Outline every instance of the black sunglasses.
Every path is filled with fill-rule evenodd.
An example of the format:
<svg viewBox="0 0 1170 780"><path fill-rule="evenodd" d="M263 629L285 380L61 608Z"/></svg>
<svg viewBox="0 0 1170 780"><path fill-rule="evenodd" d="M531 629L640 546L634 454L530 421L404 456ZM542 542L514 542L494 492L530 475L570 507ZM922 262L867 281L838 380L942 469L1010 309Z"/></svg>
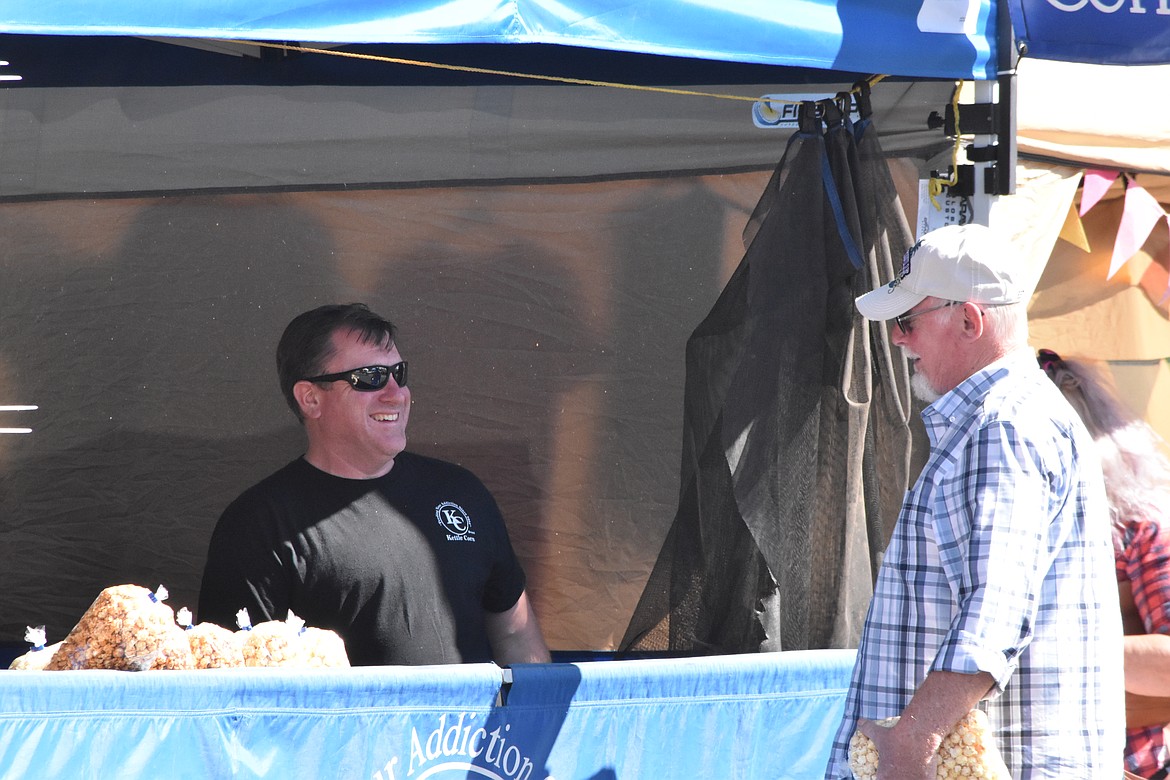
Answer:
<svg viewBox="0 0 1170 780"><path fill-rule="evenodd" d="M306 378L302 381L319 382L331 382L341 380L347 381L356 391L369 392L379 390L385 387L390 377L393 377L399 389L407 385L407 361L401 361L390 366L380 365L372 365L335 373Z"/></svg>
<svg viewBox="0 0 1170 780"><path fill-rule="evenodd" d="M899 329L907 336L911 333L912 327L909 323L913 318L945 308L961 305L964 302L958 301L948 301L943 304L913 312L900 315L893 318Z"/></svg>

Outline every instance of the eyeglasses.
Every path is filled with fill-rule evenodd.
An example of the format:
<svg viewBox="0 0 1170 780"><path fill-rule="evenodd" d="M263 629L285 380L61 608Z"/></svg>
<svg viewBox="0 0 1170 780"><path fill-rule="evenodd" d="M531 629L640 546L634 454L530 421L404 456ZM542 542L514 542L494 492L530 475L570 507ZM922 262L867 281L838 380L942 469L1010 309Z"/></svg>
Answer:
<svg viewBox="0 0 1170 780"><path fill-rule="evenodd" d="M912 329L909 324L909 320L925 314L945 308L960 305L964 302L958 301L950 301L936 306L910 313L901 315L894 317L894 321L901 330L904 335L909 335Z"/></svg>
<svg viewBox="0 0 1170 780"><path fill-rule="evenodd" d="M302 381L319 382L330 382L342 380L347 381L356 391L365 392L371 392L379 390L386 386L390 377L393 377L399 389L407 386L407 361L401 361L389 366L381 365L372 365L335 373L306 378Z"/></svg>

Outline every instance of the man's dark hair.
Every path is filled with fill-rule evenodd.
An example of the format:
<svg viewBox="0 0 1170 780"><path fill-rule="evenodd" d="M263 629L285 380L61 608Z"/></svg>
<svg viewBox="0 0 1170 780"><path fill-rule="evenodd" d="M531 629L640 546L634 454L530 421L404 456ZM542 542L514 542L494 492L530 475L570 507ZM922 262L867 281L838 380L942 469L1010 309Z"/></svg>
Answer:
<svg viewBox="0 0 1170 780"><path fill-rule="evenodd" d="M298 315L288 324L277 346L276 359L280 387L287 403L299 420L304 421L292 388L298 381L325 373L324 367L334 352L333 334L337 332L355 332L363 343L389 346L395 342L396 328L392 323L373 312L363 303L324 305Z"/></svg>

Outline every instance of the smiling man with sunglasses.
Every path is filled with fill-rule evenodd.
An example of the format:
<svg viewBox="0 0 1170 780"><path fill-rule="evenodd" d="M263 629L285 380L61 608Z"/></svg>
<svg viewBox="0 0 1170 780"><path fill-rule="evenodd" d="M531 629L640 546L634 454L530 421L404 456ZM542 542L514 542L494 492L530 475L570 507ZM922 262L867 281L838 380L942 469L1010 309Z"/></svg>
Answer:
<svg viewBox="0 0 1170 780"><path fill-rule="evenodd" d="M1108 508L1092 441L1076 414L1037 365L1028 338L1023 266L1011 245L986 226L948 226L927 234L907 252L897 279L856 299L857 310L877 327L891 320L891 340L906 352L914 367L914 393L929 403L922 414L930 444L927 461L904 503L880 568L826 777L835 780L851 777L847 759L850 739L856 728L872 738L879 754L878 778L904 780L935 778L934 754L943 738L972 707L985 710L1012 780L1119 777L1121 770L1124 718L1121 637ZM892 728L874 721L900 715Z"/></svg>
<svg viewBox="0 0 1170 780"><path fill-rule="evenodd" d="M277 348L277 372L286 401L304 428L308 444L304 455L243 493L222 515L211 538L199 602L198 620L233 627L238 610L247 607L252 623L286 619L289 610L313 626L338 631L353 665L424 664L494 661L500 664L549 661L549 654L525 589L525 574L515 555L497 505L483 484L465 468L405 451L411 400L406 362L399 353L394 326L361 304L326 305L297 316L287 327Z"/></svg>

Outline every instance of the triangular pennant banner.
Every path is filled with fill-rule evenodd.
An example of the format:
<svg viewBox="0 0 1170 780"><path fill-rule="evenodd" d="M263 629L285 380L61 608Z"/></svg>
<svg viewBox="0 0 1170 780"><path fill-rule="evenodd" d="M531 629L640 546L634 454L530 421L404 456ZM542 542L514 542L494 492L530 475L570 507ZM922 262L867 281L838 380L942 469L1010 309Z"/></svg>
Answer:
<svg viewBox="0 0 1170 780"><path fill-rule="evenodd" d="M1122 218L1119 226L1107 279L1111 279L1122 266L1135 255L1145 242L1160 219L1166 218L1166 214L1158 201L1144 189L1131 180L1127 187Z"/></svg>
<svg viewBox="0 0 1170 780"><path fill-rule="evenodd" d="M1085 172L1081 199L1080 216L1084 216L1105 194L1119 175L1119 171L1088 170Z"/></svg>
<svg viewBox="0 0 1170 780"><path fill-rule="evenodd" d="M1083 223L1077 212L1074 204L1070 202L1066 217L1058 237L1080 248L1085 252L1090 252L1091 249Z"/></svg>

